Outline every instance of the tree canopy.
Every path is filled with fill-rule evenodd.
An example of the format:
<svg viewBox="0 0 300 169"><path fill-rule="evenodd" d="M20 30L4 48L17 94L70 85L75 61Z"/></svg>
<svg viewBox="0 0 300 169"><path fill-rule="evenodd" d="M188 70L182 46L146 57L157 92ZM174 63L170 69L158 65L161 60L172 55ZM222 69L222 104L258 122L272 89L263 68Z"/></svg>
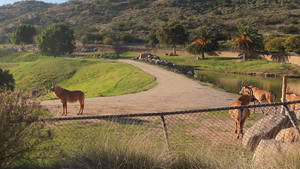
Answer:
<svg viewBox="0 0 300 169"><path fill-rule="evenodd" d="M17 27L15 31L12 34L10 38L10 40L12 43L17 45L22 44L29 44L33 43L35 34L36 36L36 30L34 26L30 25L22 25L18 27Z"/></svg>
<svg viewBox="0 0 300 169"><path fill-rule="evenodd" d="M271 57L273 61L281 62L285 62L288 61L289 57L287 52L286 51L285 43L286 39L285 38L281 38L277 37L276 38L270 39L270 40L266 42L265 46L265 50L271 54Z"/></svg>
<svg viewBox="0 0 300 169"><path fill-rule="evenodd" d="M38 43L38 46L40 50L43 54L56 56L68 53L72 53L75 48L75 43L74 45L75 40L74 33L72 29L67 25L63 24L54 24L44 29L39 35L37 39Z"/></svg>
<svg viewBox="0 0 300 169"><path fill-rule="evenodd" d="M240 52L243 56L244 61L245 60L248 58L255 57L255 56L258 52L262 51L263 47L263 36L259 33L257 32L259 31L250 25L239 25L238 28L237 34L233 40L233 48Z"/></svg>
<svg viewBox="0 0 300 169"><path fill-rule="evenodd" d="M174 50L174 54L176 54L176 45L181 45L186 44L187 40L188 42L189 34L183 25L181 25L175 22L171 22L173 23L163 25L157 32L157 36L160 42L167 44L168 46L172 46Z"/></svg>
<svg viewBox="0 0 300 169"><path fill-rule="evenodd" d="M190 53L195 54L200 54L202 55L202 59L205 59L204 53L207 52L212 52L218 49L218 43L216 40L215 33L211 30L205 27L203 27L196 33L197 35L197 39L187 47L187 51Z"/></svg>
<svg viewBox="0 0 300 169"><path fill-rule="evenodd" d="M294 52L300 54L300 35L295 35L288 37L286 40L285 44L286 50L290 52Z"/></svg>

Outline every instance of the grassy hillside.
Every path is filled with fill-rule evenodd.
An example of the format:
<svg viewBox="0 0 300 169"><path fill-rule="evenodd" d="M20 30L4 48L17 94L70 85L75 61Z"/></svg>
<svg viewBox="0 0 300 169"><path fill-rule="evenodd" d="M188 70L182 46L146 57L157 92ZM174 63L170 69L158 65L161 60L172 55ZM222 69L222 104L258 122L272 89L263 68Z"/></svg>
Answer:
<svg viewBox="0 0 300 169"><path fill-rule="evenodd" d="M215 26L219 29L224 29L229 35L236 25L242 22L251 22L258 26L262 33L267 34L283 34L287 33L286 28L291 26L300 27L299 19L300 13L300 1L296 0L256 0L254 1L242 0L167 0L92 0L88 1L84 0L74 0L58 5L54 5L30 1L26 1L0 7L1 11L6 11L1 13L0 24L0 42L7 42L7 37L19 24L32 24L39 27L59 22L65 22L71 24L75 29L76 34L79 39L87 32L93 41L101 41L105 35L111 32L117 32L144 39L149 32L155 30L166 22L173 20L178 20L190 30L194 30L203 25Z"/></svg>
<svg viewBox="0 0 300 169"><path fill-rule="evenodd" d="M49 89L51 85L54 81L63 87L72 90L82 90L86 95L86 97L109 96L119 95L143 91L151 88L156 85L154 77L131 65L99 59L89 59L67 58L52 58L40 56L36 53L11 53L11 55L3 57L0 56L0 68L10 69L10 72L13 74L16 81L16 87L27 90L32 89L38 89L39 91ZM46 98L54 98L54 94L48 94ZM0 53L4 51L1 49Z"/></svg>

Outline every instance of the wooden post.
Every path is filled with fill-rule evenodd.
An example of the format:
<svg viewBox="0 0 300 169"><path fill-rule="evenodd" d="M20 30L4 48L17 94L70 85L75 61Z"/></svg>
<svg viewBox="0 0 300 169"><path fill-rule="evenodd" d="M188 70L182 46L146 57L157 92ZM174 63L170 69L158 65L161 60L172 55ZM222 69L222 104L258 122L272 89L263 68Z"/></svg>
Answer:
<svg viewBox="0 0 300 169"><path fill-rule="evenodd" d="M285 75L283 76L282 87L282 94L281 101L284 102L286 101L286 97L287 83L287 76ZM285 115L285 108L283 105L281 108L281 112L279 112L283 115Z"/></svg>
<svg viewBox="0 0 300 169"><path fill-rule="evenodd" d="M166 125L164 115L161 115L161 119L162 121L161 122L164 132L166 143L168 151L170 151L170 147L169 149L170 146L169 145L168 134Z"/></svg>

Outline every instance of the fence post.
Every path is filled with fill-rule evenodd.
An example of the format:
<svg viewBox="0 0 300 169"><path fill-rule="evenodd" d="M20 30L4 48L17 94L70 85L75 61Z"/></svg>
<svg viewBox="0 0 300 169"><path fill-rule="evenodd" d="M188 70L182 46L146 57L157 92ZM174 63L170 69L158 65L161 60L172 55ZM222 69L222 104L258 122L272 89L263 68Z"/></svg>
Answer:
<svg viewBox="0 0 300 169"><path fill-rule="evenodd" d="M170 150L169 142L168 138L168 134L166 125L164 115L161 115L161 121L162 119L161 123L164 131L165 139L168 150L169 152Z"/></svg>
<svg viewBox="0 0 300 169"><path fill-rule="evenodd" d="M294 112L292 110L291 112L287 104L284 104L284 106L287 111L287 113L286 113L288 116L293 126L298 132L299 136L300 135L300 131L298 127L298 123L296 119L295 118L296 116Z"/></svg>
<svg viewBox="0 0 300 169"><path fill-rule="evenodd" d="M282 87L282 94L281 101L284 102L286 101L286 96L287 82L287 76L285 75L283 76ZM285 108L284 110L285 105L284 104L281 108L280 114L285 115Z"/></svg>

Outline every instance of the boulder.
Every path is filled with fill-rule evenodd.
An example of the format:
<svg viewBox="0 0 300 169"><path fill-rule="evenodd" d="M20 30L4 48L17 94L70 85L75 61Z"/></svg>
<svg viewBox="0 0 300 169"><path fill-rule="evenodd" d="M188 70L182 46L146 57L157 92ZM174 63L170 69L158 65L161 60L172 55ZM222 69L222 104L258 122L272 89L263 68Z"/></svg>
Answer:
<svg viewBox="0 0 300 169"><path fill-rule="evenodd" d="M300 110L299 109L294 111L296 115L296 117L299 121L300 119Z"/></svg>
<svg viewBox="0 0 300 169"><path fill-rule="evenodd" d="M275 139L276 141L289 142L295 142L299 140L300 138L298 137L300 137L298 132L296 128L292 127L291 128L283 129L276 135Z"/></svg>
<svg viewBox="0 0 300 169"><path fill-rule="evenodd" d="M267 116L266 116L260 120L255 123L251 128L247 129L247 130L244 135L242 141L242 145L243 147L252 151L254 150L262 139L274 139L276 136L282 129L291 127L292 125L288 117L288 116L277 114L271 114Z"/></svg>
<svg viewBox="0 0 300 169"><path fill-rule="evenodd" d="M140 60L148 58L149 55L153 55L150 53L140 53L139 57L137 58Z"/></svg>
<svg viewBox="0 0 300 169"><path fill-rule="evenodd" d="M283 167L279 165L285 160L284 159L288 158L288 155L292 155L293 152L296 147L296 144L283 142L272 139L273 140L261 140L255 151L254 155L253 156L253 168L258 169L278 169Z"/></svg>

